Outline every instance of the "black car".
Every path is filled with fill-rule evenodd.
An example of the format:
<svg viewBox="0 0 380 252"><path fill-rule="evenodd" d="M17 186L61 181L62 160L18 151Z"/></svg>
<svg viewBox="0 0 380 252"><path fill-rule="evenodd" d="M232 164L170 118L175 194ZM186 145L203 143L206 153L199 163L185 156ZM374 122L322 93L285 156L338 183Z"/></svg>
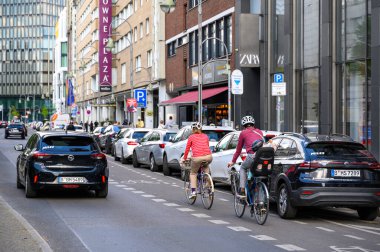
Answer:
<svg viewBox="0 0 380 252"><path fill-rule="evenodd" d="M380 165L370 152L361 144L353 141L349 137L340 135L318 135L287 134L275 137L273 141L277 146L275 153L275 161L271 181L271 195L277 201L278 213L282 218L292 218L296 215L298 208L307 206L316 207L346 207L356 209L360 218L366 220L374 220L377 216L377 210L380 205Z"/></svg>
<svg viewBox="0 0 380 252"><path fill-rule="evenodd" d="M24 140L27 135L27 131L25 125L21 123L10 123L5 129L5 139L6 139L11 136L18 136L22 138Z"/></svg>
<svg viewBox="0 0 380 252"><path fill-rule="evenodd" d="M17 159L17 188L25 187L25 194L27 198L37 196L39 190L53 188L81 188L90 190L94 190L97 197L105 198L108 193L108 181L109 173L106 156L101 151L98 145L90 135L86 133L45 132L37 132L30 137L25 147L20 144L15 146L15 149L22 152Z"/></svg>

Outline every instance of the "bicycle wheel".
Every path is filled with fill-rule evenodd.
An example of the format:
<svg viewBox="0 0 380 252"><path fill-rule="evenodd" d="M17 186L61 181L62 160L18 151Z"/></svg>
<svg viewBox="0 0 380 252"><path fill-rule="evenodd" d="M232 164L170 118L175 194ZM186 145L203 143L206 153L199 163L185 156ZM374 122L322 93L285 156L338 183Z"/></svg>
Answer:
<svg viewBox="0 0 380 252"><path fill-rule="evenodd" d="M269 212L269 194L266 186L265 183L264 183L260 181L256 184L254 198L254 207L253 205L254 213L255 217L258 224L262 225L266 222Z"/></svg>
<svg viewBox="0 0 380 252"><path fill-rule="evenodd" d="M234 193L234 208L236 216L240 218L244 215L246 204L246 203L245 199L242 199L239 194L239 185L238 183L239 179L237 178L237 174L233 174L232 177L232 181L231 181Z"/></svg>
<svg viewBox="0 0 380 252"><path fill-rule="evenodd" d="M214 187L212 179L210 175L210 174L205 173L202 175L201 186L201 196L202 202L204 206L206 209L210 209L212 206L214 198Z"/></svg>
<svg viewBox="0 0 380 252"><path fill-rule="evenodd" d="M195 203L196 199L196 197L190 199L189 197L191 193L191 189L190 176L190 170L185 170L184 187L186 199L187 200L189 204L193 205Z"/></svg>

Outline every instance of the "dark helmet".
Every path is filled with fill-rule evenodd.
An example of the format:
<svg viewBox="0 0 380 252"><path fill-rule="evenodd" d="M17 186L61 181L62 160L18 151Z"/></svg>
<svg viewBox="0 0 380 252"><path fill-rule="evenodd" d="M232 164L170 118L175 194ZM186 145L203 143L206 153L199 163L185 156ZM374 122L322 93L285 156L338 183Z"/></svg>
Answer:
<svg viewBox="0 0 380 252"><path fill-rule="evenodd" d="M252 151L255 152L260 148L262 147L264 142L262 141L264 140L259 139L261 140L255 140L252 145Z"/></svg>

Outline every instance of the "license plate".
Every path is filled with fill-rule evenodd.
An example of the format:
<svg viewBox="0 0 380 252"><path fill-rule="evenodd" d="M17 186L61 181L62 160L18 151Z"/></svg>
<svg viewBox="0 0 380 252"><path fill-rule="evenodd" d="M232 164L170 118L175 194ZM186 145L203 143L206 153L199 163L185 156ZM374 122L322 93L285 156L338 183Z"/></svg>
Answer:
<svg viewBox="0 0 380 252"><path fill-rule="evenodd" d="M87 181L87 179L83 177L59 177L58 180L59 183L86 183Z"/></svg>
<svg viewBox="0 0 380 252"><path fill-rule="evenodd" d="M19 130L17 129L12 129L12 132L19 132Z"/></svg>
<svg viewBox="0 0 380 252"><path fill-rule="evenodd" d="M360 177L360 170L331 170L331 175L334 177Z"/></svg>

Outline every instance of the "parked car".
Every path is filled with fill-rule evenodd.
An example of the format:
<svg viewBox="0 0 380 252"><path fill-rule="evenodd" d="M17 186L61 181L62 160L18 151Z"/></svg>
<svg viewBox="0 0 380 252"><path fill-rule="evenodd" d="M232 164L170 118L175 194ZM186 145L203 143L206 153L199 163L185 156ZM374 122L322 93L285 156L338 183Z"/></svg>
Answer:
<svg viewBox="0 0 380 252"><path fill-rule="evenodd" d="M73 124L75 125L73 125L75 129L75 132L84 132L84 129L82 125ZM65 132L67 129L68 125L65 125L64 128Z"/></svg>
<svg viewBox="0 0 380 252"><path fill-rule="evenodd" d="M221 139L216 145L213 150L212 157L213 155L213 160L210 165L210 169L214 181L223 183L231 185L231 176L229 173L231 169L227 167L227 163L231 161L236 150L236 147L238 143L238 139L241 131L236 131L228 134ZM276 136L278 136L283 133L276 131L268 131L262 130L263 134L266 141ZM242 163L245 159L247 154L245 149L243 149L240 155L237 160L237 163ZM240 165L237 165L235 170L239 171Z"/></svg>
<svg viewBox="0 0 380 252"><path fill-rule="evenodd" d="M117 141L115 142L114 153L114 158L117 162L119 160L124 164L128 162L132 161L132 156L134 148L139 144L138 141L146 135L150 130L145 128L127 128L119 137Z"/></svg>
<svg viewBox="0 0 380 252"><path fill-rule="evenodd" d="M8 122L6 121L0 121L0 128L6 128L8 126Z"/></svg>
<svg viewBox="0 0 380 252"><path fill-rule="evenodd" d="M11 136L18 136L22 138L24 140L27 135L27 133L25 125L21 123L10 123L5 129L5 139L6 139Z"/></svg>
<svg viewBox="0 0 380 252"><path fill-rule="evenodd" d="M175 170L181 173L181 178L184 179L184 173L181 169L180 162L181 157L184 155L188 137L192 134L191 124L180 129L176 135L173 138L170 143L165 146L163 157L163 174L167 176L171 175L172 171ZM217 144L217 142L227 134L235 130L230 127L208 126L202 126L202 132L208 135L210 143L211 148Z"/></svg>
<svg viewBox="0 0 380 252"><path fill-rule="evenodd" d="M40 131L44 124L42 124L44 123L40 121L36 123L35 126L36 131Z"/></svg>
<svg viewBox="0 0 380 252"><path fill-rule="evenodd" d="M67 134L64 132L37 132L30 137L25 147L21 144L15 146L16 150L21 152L17 159L17 188L21 188L25 187L25 193L26 197L36 197L41 189L48 190L52 188L82 188L90 190L95 190L96 197L106 197L108 193L108 181L109 173L106 156L102 153L92 137L85 133L77 133Z"/></svg>
<svg viewBox="0 0 380 252"><path fill-rule="evenodd" d="M154 129L149 132L139 141L140 145L136 146L133 153L132 161L134 167L138 167L142 164L149 165L150 170L155 172L162 168L163 160L163 155L164 149L166 144L169 143L169 139L175 136L178 130L170 130Z"/></svg>
<svg viewBox="0 0 380 252"><path fill-rule="evenodd" d="M105 127L96 127L92 133L91 134L94 139L98 144L100 147L100 135L103 134L103 133L105 129Z"/></svg>
<svg viewBox="0 0 380 252"><path fill-rule="evenodd" d="M374 220L377 216L377 210L380 205L380 165L370 152L361 144L353 141L349 137L341 135L322 135L286 134L274 138L273 142L278 146L275 152L275 161L271 181L270 191L272 198L276 200L278 208L278 214L283 218L294 218L298 209L305 206L316 207L323 206L355 208L362 220Z"/></svg>
<svg viewBox="0 0 380 252"><path fill-rule="evenodd" d="M111 148L112 138L116 137L117 134L117 132L118 134L122 127L126 127L125 126L119 125L110 125L106 127L103 133L99 136L100 140L101 141L99 141L101 149L105 150L105 152L109 154L111 150Z"/></svg>

